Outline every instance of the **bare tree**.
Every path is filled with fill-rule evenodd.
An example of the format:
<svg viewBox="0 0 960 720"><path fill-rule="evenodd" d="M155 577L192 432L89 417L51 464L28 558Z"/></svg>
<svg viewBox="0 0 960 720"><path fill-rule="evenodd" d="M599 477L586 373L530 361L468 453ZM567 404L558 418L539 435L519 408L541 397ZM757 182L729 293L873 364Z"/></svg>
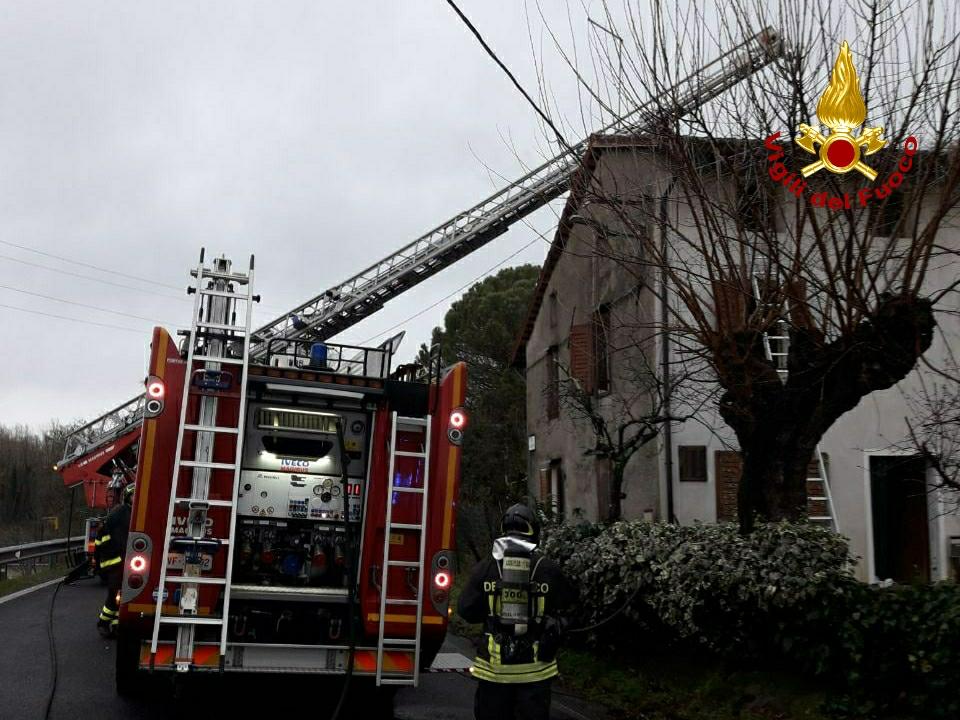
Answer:
<svg viewBox="0 0 960 720"><path fill-rule="evenodd" d="M658 439L665 425L670 422L683 422L696 418L697 413L711 398L711 393L702 391L688 392L697 386L696 380L685 367L683 374L670 375L666 380L650 359L654 351L652 342L638 340L635 345L610 345L604 350L620 360L610 363L611 377L602 380L592 376L584 383L583 374L561 365L557 388L546 387L546 393L555 392L569 422L589 426L592 442L583 454L608 461L610 473L606 497L599 500L607 505L601 516L612 522L622 518L622 503L629 490L628 466L635 455L650 443ZM609 341L606 333L593 339L597 344ZM598 393L598 381L608 388L606 392ZM675 408L683 408L679 415Z"/></svg>
<svg viewBox="0 0 960 720"><path fill-rule="evenodd" d="M714 5L654 3L648 7L603 2L591 13L586 53L554 37L583 91L582 124L654 98L665 112L677 104L671 86L726 48L770 26L788 48L783 58L716 99L686 112L680 119L646 128L638 142L652 189L640 202L595 181L577 189L584 202L602 207L620 231L634 234L636 250L623 246L608 255L629 273L644 265L660 277L658 291L667 313L648 329L667 335L688 361L708 364L720 389L719 412L737 437L744 461L739 492L740 527L749 532L756 518L798 519L806 515L806 469L821 437L833 423L872 392L891 387L910 373L931 344L941 308L956 303L956 272L942 272L958 248L944 245L941 231L956 226L960 181L960 25L955 4L867 1L844 4L769 4L732 0ZM541 76L541 98L550 97L548 80ZM769 337L780 337L780 353L771 350ZM845 37L857 38L852 48L841 43Z"/></svg>
<svg viewBox="0 0 960 720"><path fill-rule="evenodd" d="M924 383L918 391L907 398L912 417L905 418L910 437L902 444L901 449L912 451L924 458L932 473L931 490L937 492L948 508L960 509L960 383L951 378L940 377L931 383Z"/></svg>

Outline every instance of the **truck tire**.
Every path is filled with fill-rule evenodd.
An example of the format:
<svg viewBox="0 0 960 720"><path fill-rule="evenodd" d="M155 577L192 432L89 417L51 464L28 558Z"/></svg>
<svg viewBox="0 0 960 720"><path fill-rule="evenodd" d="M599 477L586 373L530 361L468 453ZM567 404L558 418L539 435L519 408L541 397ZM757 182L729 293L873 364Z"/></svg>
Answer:
<svg viewBox="0 0 960 720"><path fill-rule="evenodd" d="M123 697L139 697L144 695L146 686L147 674L139 672L140 645L141 639L138 633L120 626L116 642L116 668L115 677L117 694Z"/></svg>

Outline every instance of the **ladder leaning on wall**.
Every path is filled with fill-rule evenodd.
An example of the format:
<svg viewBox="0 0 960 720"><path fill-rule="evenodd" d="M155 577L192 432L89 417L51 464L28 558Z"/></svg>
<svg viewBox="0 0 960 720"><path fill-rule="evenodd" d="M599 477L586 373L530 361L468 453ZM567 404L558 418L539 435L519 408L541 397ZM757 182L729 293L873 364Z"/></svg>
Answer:
<svg viewBox="0 0 960 720"><path fill-rule="evenodd" d="M808 466L806 482L807 498L807 513L809 521L829 527L837 533L839 529L829 482L827 457L818 443L815 449L815 456ZM782 317L775 322L775 332L763 332L763 342L766 357L774 366L782 383L786 383L788 377L789 335L789 323ZM752 287L754 298L759 305L762 301L759 278L755 274L752 279Z"/></svg>

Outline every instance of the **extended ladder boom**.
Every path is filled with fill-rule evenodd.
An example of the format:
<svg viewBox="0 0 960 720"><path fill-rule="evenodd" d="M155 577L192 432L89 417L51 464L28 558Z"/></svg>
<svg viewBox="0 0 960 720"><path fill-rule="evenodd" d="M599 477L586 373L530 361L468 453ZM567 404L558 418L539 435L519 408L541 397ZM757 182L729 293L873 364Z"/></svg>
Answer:
<svg viewBox="0 0 960 720"><path fill-rule="evenodd" d="M272 350L281 350L285 342L299 338L322 340L332 337L380 309L384 304L505 232L514 223L560 196L566 191L588 145L588 139L542 165L470 209L461 213L339 285L334 286L251 333L250 362L263 362ZM777 31L769 26L705 66L664 93L599 131L641 133L645 128L679 119L696 106L711 100L783 55L784 47ZM88 425L76 432L84 434L83 453L90 453L99 446Z"/></svg>
<svg viewBox="0 0 960 720"><path fill-rule="evenodd" d="M379 309L382 305L503 233L514 223L560 196L566 191L588 145L586 139L478 204L454 217L348 280L329 289L255 331L252 358L261 359L268 354L269 342L301 338L323 340L338 334ZM599 132L639 132L655 124L669 123L685 115L694 107L709 101L782 55L783 45L776 31L768 27L710 63L666 92L663 97L652 99Z"/></svg>

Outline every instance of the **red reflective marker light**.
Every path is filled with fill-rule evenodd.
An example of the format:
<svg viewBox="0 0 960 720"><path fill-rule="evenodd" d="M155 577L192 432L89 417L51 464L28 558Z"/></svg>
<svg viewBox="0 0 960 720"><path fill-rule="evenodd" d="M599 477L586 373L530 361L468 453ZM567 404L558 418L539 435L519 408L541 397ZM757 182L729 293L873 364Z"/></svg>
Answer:
<svg viewBox="0 0 960 720"><path fill-rule="evenodd" d="M434 579L434 583L436 587L441 589L445 589L449 587L451 583L451 577L449 573L443 571L436 573Z"/></svg>
<svg viewBox="0 0 960 720"><path fill-rule="evenodd" d="M164 395L165 389L163 382L155 380L149 383L147 387L147 395L152 398L157 399L162 399Z"/></svg>
<svg viewBox="0 0 960 720"><path fill-rule="evenodd" d="M449 420L450 426L455 429L461 429L466 425L467 419L466 413L461 410L455 410L451 412Z"/></svg>
<svg viewBox="0 0 960 720"><path fill-rule="evenodd" d="M129 562L130 569L136 573L142 573L146 569L147 561L143 555L134 555Z"/></svg>

